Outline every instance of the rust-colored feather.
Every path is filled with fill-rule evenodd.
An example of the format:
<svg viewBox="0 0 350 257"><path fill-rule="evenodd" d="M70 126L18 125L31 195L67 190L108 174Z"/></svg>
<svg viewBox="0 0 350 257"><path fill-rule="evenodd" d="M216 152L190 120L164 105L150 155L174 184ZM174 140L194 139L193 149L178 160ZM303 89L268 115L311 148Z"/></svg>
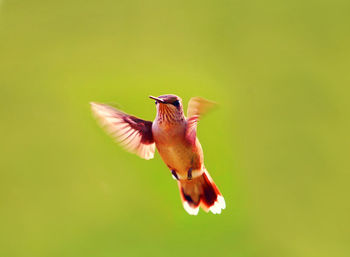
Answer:
<svg viewBox="0 0 350 257"><path fill-rule="evenodd" d="M154 157L155 147L152 132L152 122L143 120L133 116L127 114L122 112L111 106L105 104L95 103L91 103L92 112L96 116L100 123L113 138L118 142L126 149L131 152L136 154L145 159L150 159Z"/></svg>
<svg viewBox="0 0 350 257"><path fill-rule="evenodd" d="M216 103L200 97L192 97L188 103L187 114L187 115L186 138L192 142L195 142L196 138L196 134L197 126L199 119L213 108L216 104Z"/></svg>

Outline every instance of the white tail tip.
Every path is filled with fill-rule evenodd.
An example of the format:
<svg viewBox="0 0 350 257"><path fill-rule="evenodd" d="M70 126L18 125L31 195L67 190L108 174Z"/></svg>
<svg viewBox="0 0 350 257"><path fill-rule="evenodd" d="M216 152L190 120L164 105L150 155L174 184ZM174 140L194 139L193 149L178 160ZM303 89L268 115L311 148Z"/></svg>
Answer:
<svg viewBox="0 0 350 257"><path fill-rule="evenodd" d="M225 209L226 207L225 201L223 197L220 195L218 195L217 199L214 204L215 205L213 205L208 209L214 214L220 214L222 209Z"/></svg>
<svg viewBox="0 0 350 257"><path fill-rule="evenodd" d="M191 206L187 203L189 202L184 201L183 204L184 209L191 215L197 215L199 211L199 206L195 208L189 207Z"/></svg>

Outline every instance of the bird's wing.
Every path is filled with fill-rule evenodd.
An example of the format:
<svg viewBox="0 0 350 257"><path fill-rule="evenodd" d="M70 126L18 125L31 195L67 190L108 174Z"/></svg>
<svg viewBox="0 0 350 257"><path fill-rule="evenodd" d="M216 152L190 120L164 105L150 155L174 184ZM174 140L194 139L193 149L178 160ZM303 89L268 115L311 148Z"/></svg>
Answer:
<svg viewBox="0 0 350 257"><path fill-rule="evenodd" d="M188 104L187 113L187 117L190 118L193 116L198 115L196 116L201 116L203 115L212 109L216 104L215 102L199 97L192 97L189 102Z"/></svg>
<svg viewBox="0 0 350 257"><path fill-rule="evenodd" d="M196 139L196 132L197 126L199 119L216 105L215 102L210 101L206 99L199 97L195 97L191 98L188 104L187 113L187 121L186 136L192 139Z"/></svg>
<svg viewBox="0 0 350 257"><path fill-rule="evenodd" d="M147 159L153 159L155 150L155 145L152 133L152 122L143 120L133 116L127 114L122 112L111 106L105 104L95 103L91 103L92 112L96 117L100 123L112 137L129 151L138 155L142 158Z"/></svg>

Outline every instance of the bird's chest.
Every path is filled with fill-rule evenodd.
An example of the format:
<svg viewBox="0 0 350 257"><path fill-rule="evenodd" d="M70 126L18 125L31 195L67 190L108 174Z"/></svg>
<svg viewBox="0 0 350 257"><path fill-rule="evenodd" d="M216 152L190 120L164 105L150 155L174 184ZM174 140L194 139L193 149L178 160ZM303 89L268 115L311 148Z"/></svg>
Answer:
<svg viewBox="0 0 350 257"><path fill-rule="evenodd" d="M191 166L195 153L193 147L186 141L185 136L185 124L182 124L169 126L155 123L152 128L153 135L156 145L158 151L161 157L168 167L175 170L180 171L187 171Z"/></svg>
<svg viewBox="0 0 350 257"><path fill-rule="evenodd" d="M163 144L176 144L184 140L185 136L186 124L185 122L177 123L163 122L155 121L154 123L153 121L152 129L153 137L156 143Z"/></svg>

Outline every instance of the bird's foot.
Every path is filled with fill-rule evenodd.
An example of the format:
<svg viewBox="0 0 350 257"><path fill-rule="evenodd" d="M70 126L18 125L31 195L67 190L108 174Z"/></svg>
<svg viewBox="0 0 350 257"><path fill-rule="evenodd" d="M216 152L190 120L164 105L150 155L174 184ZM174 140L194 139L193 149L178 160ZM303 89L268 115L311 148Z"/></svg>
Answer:
<svg viewBox="0 0 350 257"><path fill-rule="evenodd" d="M178 176L175 170L171 170L172 175L175 180L179 180Z"/></svg>
<svg viewBox="0 0 350 257"><path fill-rule="evenodd" d="M190 168L187 173L187 179L190 180L192 179L192 168Z"/></svg>

